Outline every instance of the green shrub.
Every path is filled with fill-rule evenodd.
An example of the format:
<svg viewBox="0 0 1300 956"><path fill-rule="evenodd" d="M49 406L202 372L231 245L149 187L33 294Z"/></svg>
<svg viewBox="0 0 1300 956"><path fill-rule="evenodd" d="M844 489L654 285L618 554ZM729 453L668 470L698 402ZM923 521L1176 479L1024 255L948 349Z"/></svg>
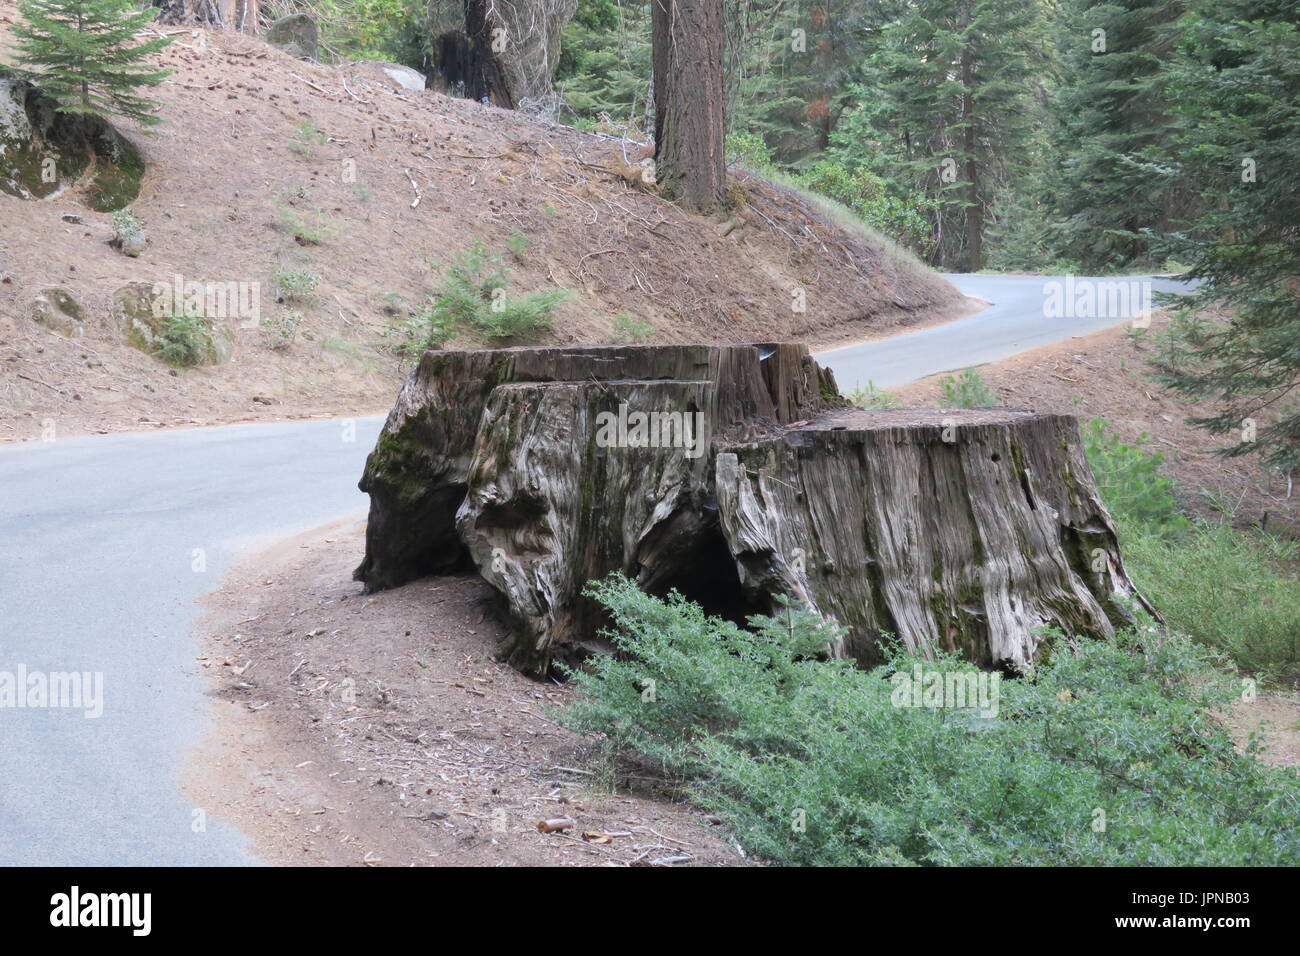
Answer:
<svg viewBox="0 0 1300 956"><path fill-rule="evenodd" d="M290 148L301 155L309 157L314 154L314 147L323 145L328 142L328 135L320 130L310 121L303 121L297 125L294 136L289 143Z"/></svg>
<svg viewBox="0 0 1300 956"><path fill-rule="evenodd" d="M261 321L260 326L264 341L268 348L275 350L283 350L292 344L298 328L302 320L302 313L295 310L287 310Z"/></svg>
<svg viewBox="0 0 1300 956"><path fill-rule="evenodd" d="M929 254L934 244L928 215L935 203L919 192L911 192L902 197L892 190L888 182L862 166L851 168L839 162L821 159L798 179L805 187L839 202L872 227L922 257Z"/></svg>
<svg viewBox="0 0 1300 956"><path fill-rule="evenodd" d="M1172 481L1158 473L1165 456L1122 443L1108 428L1103 420L1091 419L1082 430L1084 448L1103 500L1113 515L1145 527L1151 531L1175 533L1188 528L1188 520L1177 512ZM1148 440L1145 432L1138 441Z"/></svg>
<svg viewBox="0 0 1300 956"><path fill-rule="evenodd" d="M1285 570L1284 562L1294 559L1294 546L1257 533L1238 530L1224 524L1201 521L1172 541L1164 534L1152 533L1148 527L1121 521L1121 540L1126 566L1136 585L1163 617L1169 627L1231 658L1242 670L1291 685L1300 684L1300 579Z"/></svg>
<svg viewBox="0 0 1300 956"><path fill-rule="evenodd" d="M561 719L579 732L604 734L613 752L681 779L694 802L725 819L738 842L771 862L800 865L940 864L945 865L1261 865L1293 863L1300 851L1300 783L1294 771L1271 768L1238 749L1210 714L1237 690L1209 669L1192 644L1148 628L1107 641L1069 641L1054 635L1052 657L1028 678L1002 681L996 718L975 717L969 710L895 706L895 675L909 675L917 665L945 672L965 666L950 657L926 663L896 651L886 666L867 672L847 662L812 657L828 636L824 627L798 611L751 620L751 631L711 617L674 594L664 601L644 594L629 581L615 577L593 585L590 593L608 608L614 625L609 633L622 656L598 656L587 670L571 672L580 694Z"/></svg>
<svg viewBox="0 0 1300 956"><path fill-rule="evenodd" d="M114 238L119 245L140 235L143 231L143 224L128 208L113 212L112 219Z"/></svg>
<svg viewBox="0 0 1300 956"><path fill-rule="evenodd" d="M552 289L530 293L514 299L507 299L502 295L495 298L486 310L475 315L472 322L477 331L491 339L504 339L508 338L533 339L553 329L553 310L569 296L566 289Z"/></svg>
<svg viewBox="0 0 1300 956"><path fill-rule="evenodd" d="M1127 571L1141 592L1161 614L1169 628L1231 659L1241 669L1267 679L1291 683L1300 682L1300 580L1289 568L1296 556L1295 545L1256 531L1238 530L1223 522L1190 521L1177 511L1173 482L1157 472L1164 457L1122 443L1096 418L1083 429L1084 446L1103 500L1115 518Z"/></svg>
<svg viewBox="0 0 1300 956"><path fill-rule="evenodd" d="M315 273L303 270L276 270L273 276L273 282L281 297L287 301L294 302L303 302L313 299L321 281L321 277Z"/></svg>
<svg viewBox="0 0 1300 956"><path fill-rule="evenodd" d="M506 246L516 258L521 257L530 243L530 241L525 234L518 230L514 230L505 241Z"/></svg>
<svg viewBox="0 0 1300 956"><path fill-rule="evenodd" d="M869 380L865 386L860 386L851 391L847 397L853 404L865 409L895 409L901 407L894 395L880 389Z"/></svg>
<svg viewBox="0 0 1300 956"><path fill-rule="evenodd" d="M959 376L947 376L939 382L942 389L944 408L970 408L991 407L999 404L998 396L984 383L981 375L975 368L965 369Z"/></svg>
<svg viewBox="0 0 1300 956"><path fill-rule="evenodd" d="M646 342L653 333L653 326L647 321L635 318L629 313L621 313L612 320L612 337L614 342L621 343L641 344Z"/></svg>
<svg viewBox="0 0 1300 956"><path fill-rule="evenodd" d="M734 130L726 135L725 150L727 164L737 163L753 171L764 171L770 169L774 164L772 151L760 134L749 130Z"/></svg>
<svg viewBox="0 0 1300 956"><path fill-rule="evenodd" d="M178 312L170 316L164 317L154 343L154 352L163 362L178 367L192 367L211 360L214 354L213 329L211 320L203 316L193 316Z"/></svg>
<svg viewBox="0 0 1300 956"><path fill-rule="evenodd" d="M286 202L278 202L274 204L283 227L287 231L302 245L320 245L336 237L340 231L340 226L331 215L318 208L307 215L303 215Z"/></svg>
<svg viewBox="0 0 1300 956"><path fill-rule="evenodd" d="M413 318L390 324L399 339L398 351L410 357L418 357L425 349L438 346L464 332L476 333L490 340L513 338L525 339L537 337L553 329L553 311L569 295L565 289L543 290L515 297L505 295L510 272L503 264L501 253L488 248L480 241L475 241L468 249L452 257L448 263L438 269L439 279L425 305ZM506 243L516 255L526 247L526 237L515 232Z"/></svg>

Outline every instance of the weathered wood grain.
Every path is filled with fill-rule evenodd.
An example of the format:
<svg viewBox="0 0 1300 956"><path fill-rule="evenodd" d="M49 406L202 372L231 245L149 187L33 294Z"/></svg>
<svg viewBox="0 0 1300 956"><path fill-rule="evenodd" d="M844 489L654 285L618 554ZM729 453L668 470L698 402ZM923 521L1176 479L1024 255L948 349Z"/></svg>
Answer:
<svg viewBox="0 0 1300 956"><path fill-rule="evenodd" d="M923 654L952 651L984 666L1020 669L1035 659L1047 628L1104 638L1142 601L1124 571L1111 521L1096 491L1073 417L1003 409L868 412L850 409L803 346L612 346L428 353L405 384L360 483L372 500L366 556L356 575L374 590L427 574L473 566L502 596L514 627L502 653L519 668L544 673L553 661L600 649L601 610L581 594L587 582L618 570L654 594L677 588L710 611L733 616L772 611L782 594L843 625L846 637L830 651L869 665L881 659L881 639L890 634Z"/></svg>

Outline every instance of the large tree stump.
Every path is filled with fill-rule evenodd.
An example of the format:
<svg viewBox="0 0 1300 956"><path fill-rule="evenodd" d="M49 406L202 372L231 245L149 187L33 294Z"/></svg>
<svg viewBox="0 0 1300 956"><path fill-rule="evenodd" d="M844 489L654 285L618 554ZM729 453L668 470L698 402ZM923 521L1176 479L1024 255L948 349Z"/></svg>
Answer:
<svg viewBox="0 0 1300 956"><path fill-rule="evenodd" d="M791 596L848 629L841 653L868 664L879 660L878 639L885 633L898 637L911 650L957 652L977 664L1021 669L1033 659L1044 628L1051 625L1071 634L1105 636L1128 615L1124 599L1141 600L1124 572L1109 515L1098 497L1073 417L997 409L949 411L850 411L829 414L769 440L721 446L717 457L716 485L722 529L748 598L762 605L777 593Z"/></svg>
<svg viewBox="0 0 1300 956"><path fill-rule="evenodd" d="M923 654L951 650L983 665L1020 669L1034 659L1047 626L1080 635L1107 636L1139 598L1124 572L1110 518L1097 495L1073 418L1002 409L867 412L846 408L831 379L800 345L751 346L608 346L427 353L404 386L361 479L372 500L366 555L355 576L376 590L422 575L473 567L501 594L515 627L503 653L520 669L544 672L552 661L600 648L601 610L581 594L586 582L620 570L652 594L675 588L712 611L736 618L776 610L779 595L792 598L845 628L843 644L830 650L868 664L880 660L880 639L888 633Z"/></svg>

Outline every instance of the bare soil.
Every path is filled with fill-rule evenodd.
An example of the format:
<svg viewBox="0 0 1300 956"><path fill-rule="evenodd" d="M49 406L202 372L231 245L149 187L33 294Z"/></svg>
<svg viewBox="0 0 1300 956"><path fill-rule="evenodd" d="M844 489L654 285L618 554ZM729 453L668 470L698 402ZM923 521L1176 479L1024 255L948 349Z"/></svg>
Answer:
<svg viewBox="0 0 1300 956"><path fill-rule="evenodd" d="M745 865L748 861L703 812L665 797L626 792L630 780L603 779L587 753L594 744L554 724L550 711L571 699L568 686L531 680L492 658L501 629L492 612L490 588L475 576L431 578L367 597L349 576L363 549L363 521L348 520L282 542L242 563L209 598L210 613L200 625L208 649L198 663L211 677L215 734L193 757L185 788L189 800L249 833L258 856L278 865ZM574 823L561 832L539 833L538 822L567 817Z"/></svg>
<svg viewBox="0 0 1300 956"><path fill-rule="evenodd" d="M299 61L249 36L197 29L168 31L177 37L156 59L176 72L154 92L163 121L154 134L125 129L148 163L140 198L131 206L151 241L137 260L110 248L112 216L88 210L74 187L45 202L0 197L0 440L32 440L51 424L62 434L359 413L387 409L406 371L392 351L392 326L425 302L440 264L480 239L500 251L515 231L528 238L521 254L507 253L511 293L562 287L573 293L559 309L550 343L611 341L614 317L624 313L651 326L650 342L802 340L820 348L967 314L974 306L937 274L858 232L839 228L797 196L738 169L733 171L733 212L744 224L725 235L718 220L689 215L623 176L635 144L429 91L400 90L375 64L322 65ZM272 351L257 329L234 328L234 356L222 365L177 371L128 346L111 314L112 293L130 281L171 283L177 274L188 282L260 282L263 319L293 307L304 313L297 340L285 351ZM48 286L63 289L83 308L85 334L69 339L31 321L31 299ZM320 288L307 303L279 302L271 277L278 270L316 273ZM0 63L17 16L13 0L0 0ZM304 243L291 219L320 226L320 243ZM804 311L794 310L800 289L807 297ZM485 345L467 336L452 347Z"/></svg>

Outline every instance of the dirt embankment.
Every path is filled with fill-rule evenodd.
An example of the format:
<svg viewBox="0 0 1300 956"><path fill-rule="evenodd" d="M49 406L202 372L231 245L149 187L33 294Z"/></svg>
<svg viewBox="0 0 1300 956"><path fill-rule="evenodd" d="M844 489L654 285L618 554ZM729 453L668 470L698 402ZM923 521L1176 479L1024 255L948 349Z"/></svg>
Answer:
<svg viewBox="0 0 1300 956"><path fill-rule="evenodd" d="M718 221L692 216L620 177L628 144L433 92L400 90L374 65L325 66L296 60L253 37L185 30L156 59L176 72L151 94L161 102L162 125L151 136L126 129L148 163L141 194L131 207L151 240L137 260L111 249L112 216L85 209L75 187L43 202L0 197L0 440L32 440L51 422L60 434L385 410L404 372L390 351L392 326L425 301L439 264L479 240L505 253L512 293L562 287L573 293L560 308L551 342L610 342L620 314L648 325L651 342L800 340L821 347L968 312L969 304L948 282L864 236L832 225L796 196L738 170L732 192L743 226L726 234ZM233 356L221 365L176 372L127 345L112 308L113 294L129 282L172 283L177 275L185 282L258 284L261 319L296 308L303 315L295 343L281 352L268 348L260 331L232 320ZM32 320L32 300L51 287L70 294L82 311L84 334L70 339ZM307 302L277 301L276 272L318 275L320 284ZM17 8L0 0L0 52L9 44ZM518 253L505 250L515 232L526 239ZM303 242L303 225L320 241Z"/></svg>

